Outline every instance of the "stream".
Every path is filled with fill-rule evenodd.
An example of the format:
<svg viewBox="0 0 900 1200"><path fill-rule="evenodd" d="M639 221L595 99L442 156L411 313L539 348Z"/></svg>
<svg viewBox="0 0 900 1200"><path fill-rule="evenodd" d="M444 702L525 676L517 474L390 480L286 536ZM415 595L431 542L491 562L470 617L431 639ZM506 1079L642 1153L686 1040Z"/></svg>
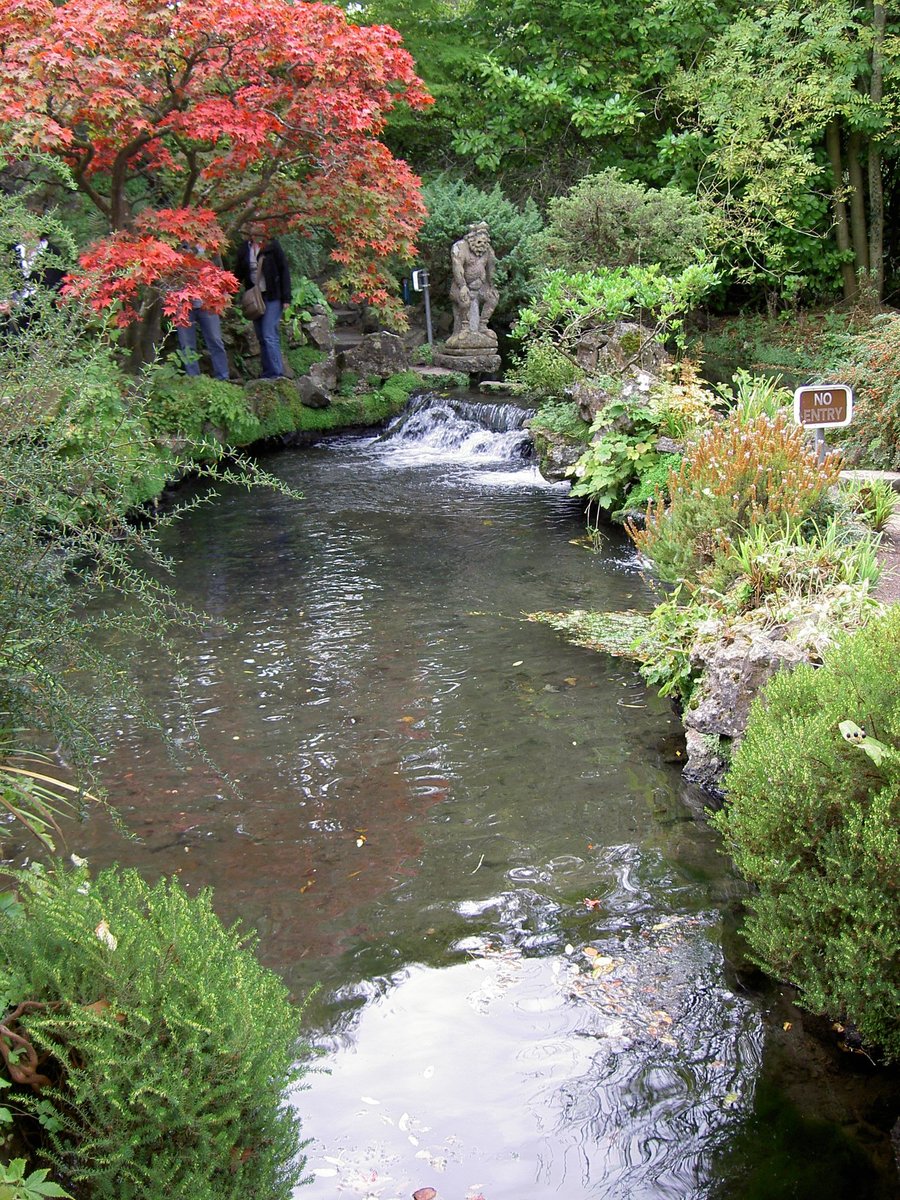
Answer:
<svg viewBox="0 0 900 1200"><path fill-rule="evenodd" d="M182 600L211 615L207 626L183 635L183 676L159 659L144 662L147 691L169 713L174 738L187 737L173 694L185 695L210 758L235 786L200 759L175 757L116 713L116 743L101 771L133 840L125 840L101 812L67 831L70 846L97 868L117 860L151 876L176 871L189 889L212 885L220 915L258 930L261 956L306 1003L303 1028L323 1054L292 1101L303 1116L311 1181L297 1198L404 1198L430 1184L443 1200L613 1200L889 1197L883 1129L858 1137L860 1121L840 1099L823 1104L820 1074L801 1096L778 1075L789 1035L771 996L749 991L729 967L722 944L741 888L675 762L679 721L627 662L579 649L523 615L536 610L651 608L656 598L626 538L611 530L595 552L586 542L582 510L563 486L544 482L531 461L521 408L424 396L382 435L344 438L267 456L263 465L306 498L227 487L162 534Z"/></svg>

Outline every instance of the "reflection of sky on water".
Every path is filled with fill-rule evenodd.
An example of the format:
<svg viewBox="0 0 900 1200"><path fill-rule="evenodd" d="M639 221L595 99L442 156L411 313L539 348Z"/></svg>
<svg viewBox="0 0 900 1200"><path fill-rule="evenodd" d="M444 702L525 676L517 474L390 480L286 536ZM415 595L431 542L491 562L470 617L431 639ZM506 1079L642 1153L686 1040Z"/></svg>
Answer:
<svg viewBox="0 0 900 1200"><path fill-rule="evenodd" d="M531 925L554 928L559 941L559 913L537 893L520 890L461 906L470 918L492 931L459 939L455 965L438 970L415 966L399 974L361 1010L353 1027L333 1043L327 1076L315 1075L295 1102L308 1127L328 1130L309 1155L316 1182L302 1195L402 1197L429 1183L447 1199L482 1192L487 1200L539 1200L560 1195L609 1199L706 1196L714 1159L723 1138L751 1104L763 1037L759 1013L724 986L714 911L658 914L659 892L638 884L642 862L632 846L609 852L609 879L623 881L604 893L603 908L616 916L596 918L592 937L538 958L521 950Z"/></svg>

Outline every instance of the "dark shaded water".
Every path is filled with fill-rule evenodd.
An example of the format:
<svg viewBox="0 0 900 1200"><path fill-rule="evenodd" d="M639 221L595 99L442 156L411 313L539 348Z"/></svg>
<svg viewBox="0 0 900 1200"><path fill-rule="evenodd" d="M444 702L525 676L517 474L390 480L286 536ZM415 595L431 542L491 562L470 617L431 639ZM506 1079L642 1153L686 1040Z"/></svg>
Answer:
<svg viewBox="0 0 900 1200"><path fill-rule="evenodd" d="M627 663L573 648L522 615L532 610L649 607L654 601L627 544L612 534L598 554L587 552L580 507L533 472L510 409L424 407L386 439L347 439L272 457L265 465L306 494L303 501L230 489L167 533L182 599L230 622L185 640L184 687L212 759L240 782L237 797L202 763L175 764L124 720L105 774L122 815L141 840L125 843L101 817L72 832L71 844L97 865L123 860L150 874L175 870L189 886L215 885L218 911L259 930L262 956L301 996L320 983L306 1022L330 1069L295 1098L310 1136L311 1197L403 1197L429 1183L443 1200L738 1196L887 1196L858 1147L826 1124L827 1153L777 1085L765 1084L766 1027L760 1003L739 991L722 962L722 912L739 890L704 823L694 820L666 749L678 723ZM164 663L146 662L147 688L167 703L176 686Z"/></svg>

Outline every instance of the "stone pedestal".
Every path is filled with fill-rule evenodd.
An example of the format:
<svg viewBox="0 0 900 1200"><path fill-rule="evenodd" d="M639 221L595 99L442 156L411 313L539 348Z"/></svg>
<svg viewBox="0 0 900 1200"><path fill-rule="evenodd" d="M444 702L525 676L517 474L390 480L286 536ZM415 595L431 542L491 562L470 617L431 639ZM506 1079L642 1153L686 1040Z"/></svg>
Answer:
<svg viewBox="0 0 900 1200"><path fill-rule="evenodd" d="M449 337L440 352L435 352L433 361L436 365L451 370L474 374L493 374L500 369L501 361L497 349L497 336L492 330L464 330Z"/></svg>

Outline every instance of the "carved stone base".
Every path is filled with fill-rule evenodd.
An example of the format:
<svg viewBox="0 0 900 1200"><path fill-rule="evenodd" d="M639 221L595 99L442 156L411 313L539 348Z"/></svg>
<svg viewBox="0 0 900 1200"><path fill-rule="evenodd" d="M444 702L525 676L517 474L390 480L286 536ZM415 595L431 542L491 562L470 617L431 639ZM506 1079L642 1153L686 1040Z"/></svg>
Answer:
<svg viewBox="0 0 900 1200"><path fill-rule="evenodd" d="M449 370L473 374L493 374L500 370L501 359L499 354L471 352L444 353L434 353L433 360L436 365Z"/></svg>

